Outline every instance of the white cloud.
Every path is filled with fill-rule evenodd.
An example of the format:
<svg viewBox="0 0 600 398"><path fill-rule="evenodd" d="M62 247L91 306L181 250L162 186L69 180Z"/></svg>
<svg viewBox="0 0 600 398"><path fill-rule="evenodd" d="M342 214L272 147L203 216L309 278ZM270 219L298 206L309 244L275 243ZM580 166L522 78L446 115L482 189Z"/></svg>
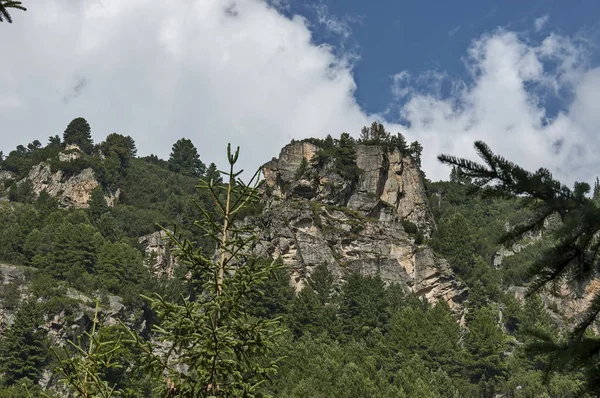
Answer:
<svg viewBox="0 0 600 398"><path fill-rule="evenodd" d="M317 4L315 8L317 15L317 20L320 24L324 25L326 29L335 34L340 35L344 39L348 39L352 32L348 19L340 18L330 13L327 6L324 4Z"/></svg>
<svg viewBox="0 0 600 398"><path fill-rule="evenodd" d="M540 31L542 30L549 20L549 16L548 15L544 15L544 16L537 18L534 21L534 25L535 31L539 32Z"/></svg>
<svg viewBox="0 0 600 398"><path fill-rule="evenodd" d="M308 23L303 17L286 18L279 11L288 1L234 0L183 0L176 5L148 0L90 0L84 3L67 0L47 0L16 16L14 25L1 25L0 45L4 57L0 67L0 136L4 153L17 145L61 133L70 120L81 115L90 121L96 141L115 131L134 136L140 155L152 153L167 158L173 143L182 136L193 139L204 161L224 165L224 150L227 142L242 146L243 167L254 168L278 154L280 148L294 138L351 132L357 135L362 125L369 124L378 115L368 115L356 104L351 55L337 55L330 46L313 44ZM599 170L596 153L600 151L599 129L600 69L591 69L580 43L570 38L551 34L537 44L513 32L496 31L475 40L466 55L469 80L453 79L439 70L411 77L401 72L393 78L396 96L406 101L395 109L411 127L388 124L388 131L403 131L409 140L418 139L425 146L424 167L430 179L446 178L449 170L435 159L440 152L473 157L472 142L483 139L497 152L531 169L549 165L561 177L591 180ZM549 119L546 103L559 94L567 100L566 109ZM442 81L451 84L452 96L443 96ZM564 140L559 152L555 143Z"/></svg>
<svg viewBox="0 0 600 398"><path fill-rule="evenodd" d="M338 134L343 131L356 131L370 119L360 110L353 96L356 87L348 60L334 55L331 47L313 45L307 21L301 17L287 18L280 14L277 8L259 0L183 0L176 5L148 0L98 0L74 3L67 0L48 0L31 7L26 13L15 14L15 24L1 26L0 45L5 57L0 65L0 110L2 149L6 152L19 144L61 133L70 120L81 115L90 122L97 142L113 131L133 135L140 154L154 153L167 158L173 142L182 137L189 137L195 142L203 159L223 165L226 142L242 146L241 158L245 168L254 168L278 154L280 148L294 138Z"/></svg>
<svg viewBox="0 0 600 398"><path fill-rule="evenodd" d="M400 109L401 115L411 126L403 131L412 138L417 137L430 154L424 158L424 168L432 178L447 177L448 169L436 161L434 154L445 153L477 159L471 146L475 140L483 140L496 152L531 170L547 166L559 177L570 183L576 179L590 181L600 172L600 160L596 155L600 150L600 119L596 110L600 95L600 68L590 69L573 60L584 60L585 51L568 38L550 35L537 46L530 44L515 33L500 30L473 41L465 64L472 78L467 82L457 81L452 82L457 88L449 98L437 93L413 91L409 99ZM557 93L569 93L572 100L567 102L564 110L550 118L546 103Z"/></svg>

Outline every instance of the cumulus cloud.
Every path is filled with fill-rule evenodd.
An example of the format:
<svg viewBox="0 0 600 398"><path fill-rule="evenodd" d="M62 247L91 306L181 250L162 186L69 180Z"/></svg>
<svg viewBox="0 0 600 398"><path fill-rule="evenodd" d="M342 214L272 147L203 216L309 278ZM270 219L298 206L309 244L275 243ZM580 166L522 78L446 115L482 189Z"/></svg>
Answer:
<svg viewBox="0 0 600 398"><path fill-rule="evenodd" d="M99 141L112 131L134 136L140 154L154 153L167 158L173 142L182 137L189 137L195 142L204 161L223 165L225 145L229 142L242 147L241 160L244 168L254 168L278 154L280 148L292 139L356 131L370 119L361 111L354 98L355 85L348 59L335 54L331 47L313 45L307 21L301 17L286 18L277 9L286 2L276 2L277 7L260 0L183 0L176 5L148 0L99 0L75 3L65 0L47 0L32 7L11 26L1 26L0 45L5 56L0 66L0 110L2 149L6 152L19 144L61 133L70 120L81 115L90 122L95 140Z"/></svg>
<svg viewBox="0 0 600 398"><path fill-rule="evenodd" d="M329 46L313 44L309 22L301 16L287 17L281 13L288 0L183 0L176 5L148 0L90 0L86 2L47 0L32 7L11 25L1 26L0 44L4 57L0 67L0 110L2 149L5 153L17 145L61 133L70 120L81 115L90 122L96 142L113 131L133 136L141 155L152 153L167 158L173 143L182 136L193 139L204 161L223 165L226 142L242 146L242 166L252 169L269 160L291 139L349 132L358 135L360 127L383 117L367 114L356 104L352 57ZM433 179L446 178L449 170L435 159L440 152L475 158L472 148L473 140L485 140L495 151L531 169L548 165L560 178L591 180L600 169L596 154L600 150L598 105L600 98L600 69L591 67L582 44L572 38L551 34L537 43L510 31L498 30L474 40L465 57L468 79L457 79L440 70L412 76L401 71L392 80L393 92L399 101L394 111L404 124L386 124L390 132L402 131L410 141L417 139L426 147L423 159L426 174ZM548 102L561 103L560 112L550 112Z"/></svg>
<svg viewBox="0 0 600 398"><path fill-rule="evenodd" d="M426 157L424 167L431 177L438 178L448 174L448 169L437 162L433 154L446 153L477 159L472 148L473 140L483 140L496 152L531 170L547 166L559 177L571 184L575 179L590 181L600 172L600 160L596 157L600 150L600 117L593 111L600 99L600 68L584 67L585 49L569 38L551 35L536 45L524 40L515 32L499 30L473 41L464 64L469 72L468 81L456 79L452 82L454 89L450 95L413 90L408 100L399 107L399 113L409 126L403 130L407 135L418 138L429 152L433 149L434 153ZM558 112L550 112L547 104L550 99L561 106Z"/></svg>

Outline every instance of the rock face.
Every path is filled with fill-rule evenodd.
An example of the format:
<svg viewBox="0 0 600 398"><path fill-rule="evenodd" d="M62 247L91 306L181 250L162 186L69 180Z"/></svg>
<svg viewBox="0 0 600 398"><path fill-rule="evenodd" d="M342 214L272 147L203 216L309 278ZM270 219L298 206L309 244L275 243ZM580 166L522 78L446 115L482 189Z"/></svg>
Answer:
<svg viewBox="0 0 600 398"><path fill-rule="evenodd" d="M85 208L91 196L91 192L99 185L91 168L84 169L80 174L65 178L62 171L58 170L56 173L52 173L50 165L42 163L33 167L26 179L33 184L33 188L36 195L45 190L52 196L59 198L62 207Z"/></svg>
<svg viewBox="0 0 600 398"><path fill-rule="evenodd" d="M0 336L2 335L4 330L13 322L15 312L22 301L26 298L25 279L25 275L24 268L4 264L0 264Z"/></svg>
<svg viewBox="0 0 600 398"><path fill-rule="evenodd" d="M177 265L174 257L170 251L170 242L165 231L161 230L148 235L143 236L138 239L138 243L144 247L145 257L144 262L151 272L153 274L158 277L166 276L168 278L172 278Z"/></svg>
<svg viewBox="0 0 600 398"><path fill-rule="evenodd" d="M90 168L83 169L80 173L70 176L65 174L61 169L52 173L51 166L47 163L40 163L32 168L26 178L18 182L20 184L26 181L30 182L36 195L45 190L52 196L58 198L62 207L84 208L88 207L88 202L94 189L99 186L94 171ZM59 161L72 161L77 159L81 156L81 152L77 146L71 145L59 154ZM119 189L114 193L109 193L105 198L109 206L114 206L120 194Z"/></svg>
<svg viewBox="0 0 600 398"><path fill-rule="evenodd" d="M349 274L378 275L387 283L397 283L409 291L434 301L443 299L453 308L462 300L466 291L455 278L446 261L438 257L426 246L416 243L414 235L406 232L401 221L407 220L415 224L422 235L429 236L436 227L427 201L420 171L411 158L396 151L388 153L380 146L356 146L356 164L360 171L358 181L350 181L338 175L332 162L319 168L309 163L320 148L308 142L295 142L283 148L279 157L264 165L266 207L262 215L245 221L255 226L260 238L259 250L265 255L281 259L291 270L293 284L297 290L301 289L316 266L324 262L337 281L343 281ZM309 161L308 170L301 177L297 172L304 158Z"/></svg>

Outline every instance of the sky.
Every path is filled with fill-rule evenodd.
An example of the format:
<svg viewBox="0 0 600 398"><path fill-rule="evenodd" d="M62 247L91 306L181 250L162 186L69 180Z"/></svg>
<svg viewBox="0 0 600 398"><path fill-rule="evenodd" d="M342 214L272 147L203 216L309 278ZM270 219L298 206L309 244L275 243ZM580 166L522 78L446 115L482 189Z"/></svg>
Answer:
<svg viewBox="0 0 600 398"><path fill-rule="evenodd" d="M577 180L591 182L600 172L600 27L600 3L596 0L461 1L261 0L47 0L36 2L24 0L27 12L12 11L14 24L0 23L0 149L6 154L16 146L62 133L70 120L80 116L89 120L96 143L112 132L133 136L141 157L152 153L167 159L174 141L186 136L197 145L202 161L224 167L226 143L241 146L240 165L249 172L278 155L280 149L292 139L349 133L357 138L361 127L378 120L392 133L401 132L410 141L417 140L424 146L423 169L431 180L447 179L450 170L436 159L442 153L477 159L472 142L484 140L495 152L532 171L545 166L568 185Z"/></svg>

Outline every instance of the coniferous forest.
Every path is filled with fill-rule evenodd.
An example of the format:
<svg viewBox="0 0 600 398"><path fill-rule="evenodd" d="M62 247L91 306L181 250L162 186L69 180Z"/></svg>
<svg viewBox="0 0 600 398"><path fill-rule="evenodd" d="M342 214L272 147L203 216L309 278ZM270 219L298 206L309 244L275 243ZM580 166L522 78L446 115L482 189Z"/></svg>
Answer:
<svg viewBox="0 0 600 398"><path fill-rule="evenodd" d="M446 260L461 290L461 302L451 307L445 300L431 300L377 276L351 272L340 282L325 262L311 270L301 289L291 283L290 269L282 262L256 250L259 238L252 224L264 214L269 190L260 176L240 176L235 166L243 151L229 146L223 165L204 165L201 155L190 139L178 139L166 161L153 155L138 158L133 138L113 133L100 143L92 142L90 125L81 117L67 124L63 135L18 146L1 160L2 185L1 222L0 347L1 397L46 396L121 397L240 397L561 397L594 396L598 385L596 321L598 299L585 289L596 268L599 189L579 184L572 190L557 183L545 169L531 174L491 152L482 142L476 144L487 166L444 155L439 160L449 164L449 180L433 182L421 173L429 208L437 226L431 234L423 233L416 224L405 220L401 225L415 247L427 247ZM407 144L401 134L393 135L376 123L364 128L358 140L345 133L339 138L309 139L300 143L320 148L314 157L294 165L293 178L300 181L323 168L356 185L363 176L356 163L360 147L379 147L386 153L401 153L417 167L423 149L419 143ZM54 189L84 175L94 176L84 205ZM583 287L587 305L575 319L560 284L575 281ZM164 252L147 251L147 236L161 237ZM163 254L176 266L158 273L154 266ZM360 224L351 233L361 236Z"/></svg>

